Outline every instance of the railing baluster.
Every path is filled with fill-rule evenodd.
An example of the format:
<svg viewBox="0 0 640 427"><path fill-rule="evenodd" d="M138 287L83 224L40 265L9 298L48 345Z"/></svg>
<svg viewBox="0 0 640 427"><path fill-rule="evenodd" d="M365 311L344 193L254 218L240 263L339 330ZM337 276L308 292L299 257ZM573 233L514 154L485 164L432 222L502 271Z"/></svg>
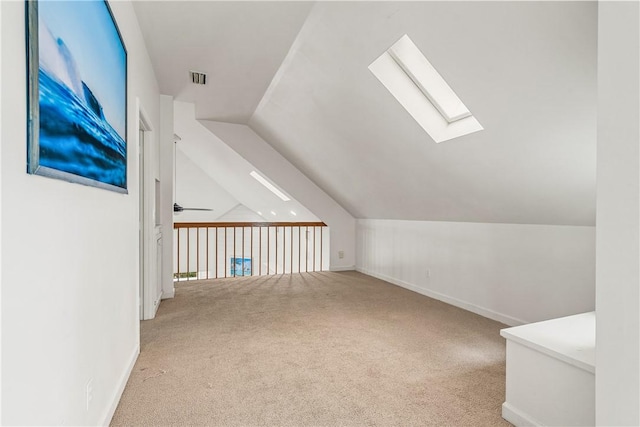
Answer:
<svg viewBox="0 0 640 427"><path fill-rule="evenodd" d="M307 238L305 248L304 246L305 250L304 260L307 264L305 265L304 270L305 272L309 272L309 227L306 227L305 234Z"/></svg>
<svg viewBox="0 0 640 427"><path fill-rule="evenodd" d="M314 225L313 230L313 271L315 272L316 250L316 228Z"/></svg>
<svg viewBox="0 0 640 427"><path fill-rule="evenodd" d="M242 230L241 236L242 246L242 276L244 276L244 263L245 247L244 232L245 228L243 225Z"/></svg>
<svg viewBox="0 0 640 427"><path fill-rule="evenodd" d="M177 279L179 282L180 278L180 233L181 229L179 227L177 230Z"/></svg>
<svg viewBox="0 0 640 427"><path fill-rule="evenodd" d="M261 269L262 261L261 263L262 257L261 259L262 240L262 227L260 227L259 230L259 274L261 277Z"/></svg>
<svg viewBox="0 0 640 427"><path fill-rule="evenodd" d="M209 277L209 227L207 227L206 230L206 278L208 281Z"/></svg>
<svg viewBox="0 0 640 427"><path fill-rule="evenodd" d="M320 271L323 271L323 236L324 228L322 227L320 227Z"/></svg>
<svg viewBox="0 0 640 427"><path fill-rule="evenodd" d="M191 228L187 228L187 275L187 281L191 280L190 279L190 232Z"/></svg>
<svg viewBox="0 0 640 427"><path fill-rule="evenodd" d="M215 227L215 277L217 280L218 276L218 227Z"/></svg>
<svg viewBox="0 0 640 427"><path fill-rule="evenodd" d="M225 227L224 230L224 270L225 278L227 278L227 270L226 266L227 258L227 248L228 244L227 239L227 227Z"/></svg>
<svg viewBox="0 0 640 427"><path fill-rule="evenodd" d="M199 246L200 227L197 227L196 230L196 276L196 280L200 279L199 278L199 263L200 259L199 254L199 250L200 244Z"/></svg>
<svg viewBox="0 0 640 427"><path fill-rule="evenodd" d="M250 230L250 256L251 260L250 271L250 275L253 276L253 225Z"/></svg>
<svg viewBox="0 0 640 427"><path fill-rule="evenodd" d="M290 272L292 275L293 271L293 227L289 227L290 231Z"/></svg>
<svg viewBox="0 0 640 427"><path fill-rule="evenodd" d="M298 273L302 272L301 271L301 228L302 227L298 226L298 239L299 245L298 256L299 266Z"/></svg>
<svg viewBox="0 0 640 427"><path fill-rule="evenodd" d="M271 274L270 273L270 227L267 227L267 275Z"/></svg>

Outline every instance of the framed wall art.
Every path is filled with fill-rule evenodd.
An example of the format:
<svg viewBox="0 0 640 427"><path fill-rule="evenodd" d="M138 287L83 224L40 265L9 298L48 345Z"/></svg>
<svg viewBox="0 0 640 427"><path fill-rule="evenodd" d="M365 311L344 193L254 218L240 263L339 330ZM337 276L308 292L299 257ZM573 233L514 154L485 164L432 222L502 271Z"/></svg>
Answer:
<svg viewBox="0 0 640 427"><path fill-rule="evenodd" d="M102 188L123 193L127 193L127 52L109 5L106 1L26 1L27 31L28 114L27 172Z"/></svg>
<svg viewBox="0 0 640 427"><path fill-rule="evenodd" d="M252 258L243 258L231 257L230 260L230 275L235 277L236 276L252 276Z"/></svg>

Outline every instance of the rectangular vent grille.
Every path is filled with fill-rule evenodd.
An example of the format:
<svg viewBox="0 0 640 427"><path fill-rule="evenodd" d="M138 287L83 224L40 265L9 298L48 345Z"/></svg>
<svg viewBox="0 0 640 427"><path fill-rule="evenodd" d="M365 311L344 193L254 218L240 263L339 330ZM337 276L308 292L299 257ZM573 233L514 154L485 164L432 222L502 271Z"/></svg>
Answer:
<svg viewBox="0 0 640 427"><path fill-rule="evenodd" d="M196 84L205 85L206 83L206 74L204 73L193 71L189 71L192 83Z"/></svg>

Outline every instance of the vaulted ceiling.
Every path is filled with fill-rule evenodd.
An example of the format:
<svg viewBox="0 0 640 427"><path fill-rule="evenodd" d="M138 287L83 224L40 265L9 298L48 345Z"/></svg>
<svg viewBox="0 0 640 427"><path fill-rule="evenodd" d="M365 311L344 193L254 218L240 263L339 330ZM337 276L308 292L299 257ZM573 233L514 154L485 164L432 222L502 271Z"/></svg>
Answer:
<svg viewBox="0 0 640 427"><path fill-rule="evenodd" d="M355 217L422 220L593 225L595 220L597 2L185 2L137 2L135 6L162 91L184 101L195 102L198 119L246 123ZM367 68L370 64L404 34L408 34L484 127L483 131L436 144ZM208 72L209 84L200 88L189 83L188 70Z"/></svg>
<svg viewBox="0 0 640 427"><path fill-rule="evenodd" d="M176 201L185 208L208 208L212 211L198 211L186 210L176 217L180 222L199 221L218 221L239 205L254 212L254 218L260 218L264 221L318 221L317 217L296 200L292 198L285 202L279 198L249 175L253 171L262 172L237 153L195 119L194 107L192 103L174 102L174 116L176 120L174 130L182 139L175 145L176 161L176 186L175 193Z"/></svg>

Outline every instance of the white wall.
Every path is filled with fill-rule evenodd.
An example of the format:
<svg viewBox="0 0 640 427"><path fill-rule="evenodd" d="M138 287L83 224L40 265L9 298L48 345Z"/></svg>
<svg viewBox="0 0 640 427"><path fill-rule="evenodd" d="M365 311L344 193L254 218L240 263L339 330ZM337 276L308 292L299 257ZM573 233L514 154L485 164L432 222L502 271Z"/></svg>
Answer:
<svg viewBox="0 0 640 427"><path fill-rule="evenodd" d="M0 2L2 42L2 128L1 132L2 230L2 423L9 425L94 425L108 422L139 349L138 276L138 196L136 97L140 99L154 129L159 129L159 92L132 5L128 2L110 2L127 48L129 65L128 98L128 170L129 194L125 195L26 173L26 90L24 2ZM92 400L87 410L86 391L88 380L92 380Z"/></svg>
<svg viewBox="0 0 640 427"><path fill-rule="evenodd" d="M640 237L640 128L639 124L640 110L640 8L637 2L599 2L598 43L598 157L596 316L596 425L640 425Z"/></svg>
<svg viewBox="0 0 640 427"><path fill-rule="evenodd" d="M510 325L515 325L594 310L595 227L410 221L390 220L357 220L357 269L363 272Z"/></svg>
<svg viewBox="0 0 640 427"><path fill-rule="evenodd" d="M283 189L329 226L331 239L330 248L330 267L331 271L352 270L355 266L355 219L340 205L294 166L248 126L201 120L203 125L248 161L255 166L277 185ZM339 252L343 252L343 258L339 257Z"/></svg>

